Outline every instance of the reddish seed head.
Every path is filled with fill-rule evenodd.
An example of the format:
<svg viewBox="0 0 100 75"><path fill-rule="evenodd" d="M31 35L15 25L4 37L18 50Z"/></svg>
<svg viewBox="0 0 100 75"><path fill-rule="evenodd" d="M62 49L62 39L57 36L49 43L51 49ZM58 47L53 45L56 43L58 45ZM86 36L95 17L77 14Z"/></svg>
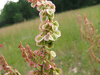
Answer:
<svg viewBox="0 0 100 75"><path fill-rule="evenodd" d="M0 64L0 72L2 70L2 66Z"/></svg>
<svg viewBox="0 0 100 75"><path fill-rule="evenodd" d="M43 67L47 70L48 70L52 67L51 66L47 60L44 65L43 63Z"/></svg>
<svg viewBox="0 0 100 75"><path fill-rule="evenodd" d="M1 43L0 45L0 49L2 47Z"/></svg>

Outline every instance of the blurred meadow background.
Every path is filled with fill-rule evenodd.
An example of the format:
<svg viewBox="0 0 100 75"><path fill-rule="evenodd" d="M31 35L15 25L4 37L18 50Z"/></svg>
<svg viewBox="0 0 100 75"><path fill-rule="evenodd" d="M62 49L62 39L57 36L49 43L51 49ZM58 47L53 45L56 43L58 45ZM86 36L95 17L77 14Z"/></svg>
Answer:
<svg viewBox="0 0 100 75"><path fill-rule="evenodd" d="M100 64L95 64L95 68L98 69L98 73L96 74L92 70L93 65L90 64L90 62L89 58L87 54L88 53L88 49L90 46L90 45L82 40L81 39L80 33L80 29L77 18L79 12L82 17L86 14L90 22L92 22L94 26L95 26L98 31L99 34L100 32L100 4L97 5L91 6L77 9L73 10L66 11L62 11L60 12L55 14L55 20L57 20L58 21L60 26L59 29L61 32L62 33L60 38L54 43L54 48L53 48L49 50L53 50L56 52L57 56L54 61L57 65L59 67L63 70L63 71L62 75L89 75L90 72L92 74L90 75L100 75ZM0 44L2 44L2 48L0 48L0 53L3 54L7 61L9 65L13 67L13 68L18 70L22 75L28 75L28 73L32 68L27 64L29 63L24 62L24 58L23 60L21 53L19 48L18 50L18 46L22 40L22 43L25 47L25 43L29 44L29 45L33 51L38 49L40 48L36 46L35 37L39 34L39 30L38 27L40 23L40 18L38 17L34 18L36 19L25 20L22 22L15 23L4 27L2 26L1 25L0 32ZM2 75L4 74L3 70L2 72Z"/></svg>

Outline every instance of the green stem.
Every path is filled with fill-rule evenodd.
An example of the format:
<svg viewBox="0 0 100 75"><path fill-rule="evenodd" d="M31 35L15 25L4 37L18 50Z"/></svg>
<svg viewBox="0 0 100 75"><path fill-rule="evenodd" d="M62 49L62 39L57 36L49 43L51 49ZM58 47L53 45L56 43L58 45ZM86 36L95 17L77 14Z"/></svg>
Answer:
<svg viewBox="0 0 100 75"><path fill-rule="evenodd" d="M41 66L41 75L43 74L43 66Z"/></svg>

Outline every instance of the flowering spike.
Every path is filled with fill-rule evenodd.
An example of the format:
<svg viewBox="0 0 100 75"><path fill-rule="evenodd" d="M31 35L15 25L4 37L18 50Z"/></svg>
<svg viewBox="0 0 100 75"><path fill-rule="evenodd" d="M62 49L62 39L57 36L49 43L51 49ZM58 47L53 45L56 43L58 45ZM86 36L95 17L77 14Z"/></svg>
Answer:
<svg viewBox="0 0 100 75"><path fill-rule="evenodd" d="M42 22L39 26L39 30L42 32L35 37L36 45L40 47L42 47L38 50L32 51L30 47L28 47L30 46L26 44L26 48L21 45L23 44L20 44L18 48L20 48L21 52L22 52L22 56L24 59L24 61L29 63L30 65L30 67L34 67L37 69L33 71L33 70L29 72L29 74L27 75L59 75L61 74L60 69L57 68L56 64L51 61L56 57L56 53L54 51L50 51L47 49L50 49L54 47L54 40L55 42L58 38L59 37L61 36L61 32L58 30L59 24L56 20L55 22L54 19L55 6L51 1L43 0L28 0L28 2L31 2L31 7L34 7L32 8L36 7L37 9L40 13L39 12L40 17L40 21Z"/></svg>
<svg viewBox="0 0 100 75"><path fill-rule="evenodd" d="M3 69L4 69L5 73L4 75L21 75L16 69L12 69L12 67L8 65L3 55L0 56L0 65L2 65L0 66L0 72L2 70L2 67L3 67ZM1 67L1 66L3 66Z"/></svg>

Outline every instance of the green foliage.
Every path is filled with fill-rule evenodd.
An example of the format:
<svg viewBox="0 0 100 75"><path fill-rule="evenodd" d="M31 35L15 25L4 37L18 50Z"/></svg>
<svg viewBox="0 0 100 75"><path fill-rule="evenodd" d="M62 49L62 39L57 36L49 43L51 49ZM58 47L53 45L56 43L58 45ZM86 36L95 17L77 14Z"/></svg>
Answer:
<svg viewBox="0 0 100 75"><path fill-rule="evenodd" d="M38 15L38 11L37 10L32 8L30 4L30 2L29 4L27 0L19 0L18 4L20 4L20 14L21 12L25 20L26 19L27 20L28 19L36 17Z"/></svg>
<svg viewBox="0 0 100 75"><path fill-rule="evenodd" d="M20 13L16 13L14 17L13 18L15 23L24 21L23 15Z"/></svg>
<svg viewBox="0 0 100 75"><path fill-rule="evenodd" d="M56 5L57 9L56 8L57 12L65 11L68 10L75 9L88 6L98 4L100 3L100 0L50 0L53 1L54 4Z"/></svg>
<svg viewBox="0 0 100 75"><path fill-rule="evenodd" d="M0 18L1 22L0 26L9 24L14 24L14 16L15 16L18 11L19 13L20 8L19 10L19 5L17 3L13 2L12 3L11 1L7 3L4 7L1 13L1 14ZM1 25L1 24L2 24L3 25Z"/></svg>
<svg viewBox="0 0 100 75"><path fill-rule="evenodd" d="M9 24L13 24L17 22L14 21L14 17L17 13L21 13L23 17L23 19L27 19L26 20L37 17L38 15L38 11L37 10L32 8L30 5L31 4L26 1L28 0L19 0L17 3L13 2L9 1L11 2L6 3L6 4L3 9L0 16L0 27L5 26ZM60 12L64 11L69 10L80 8L92 5L99 4L100 2L100 0L51 0L56 6L56 12Z"/></svg>
<svg viewBox="0 0 100 75"><path fill-rule="evenodd" d="M16 3L11 1L6 3L6 4L3 9L0 16L0 27L5 26L9 24L13 24L18 22L22 22L24 18L25 19L28 20L29 19L37 17L38 13L35 8L34 10L30 5L31 4L26 1L28 0L20 0ZM19 20L18 18L19 16Z"/></svg>
<svg viewBox="0 0 100 75"><path fill-rule="evenodd" d="M88 48L90 47L88 43L83 43L85 42L81 40L80 35L80 28L77 21L77 11L82 15L85 13L88 17L91 22L95 25L96 29L98 29L99 32L97 33L100 33L100 5L96 5L98 6L94 6L77 10L74 10L69 11L61 13L55 15L55 19L59 22L60 26L61 27L59 27L62 33L62 36L54 43L55 45L56 46L52 49L55 50L57 55L55 62L57 63L58 67L62 68L63 72L63 74L61 75L88 75L88 73L91 73L91 75L95 75L91 69L90 65L91 66L87 53L88 52ZM23 75L28 75L27 73L33 68L30 68L28 64L24 62L24 59L23 59L19 49L18 50L18 46L21 40L24 43L22 44L26 43L29 44L33 51L34 49L38 50L38 47L36 45L36 41L35 43L34 37L39 33L38 28L39 23L40 25L40 21L38 17L37 19L33 21L33 19L29 21L18 24L16 24L13 26L2 28L0 30L0 44L2 44L2 48L0 48L0 52L4 55L9 65L13 66L13 68L15 68ZM76 68L74 67L77 67L77 73L71 72L70 73L70 68L72 69ZM99 69L100 67L100 65L96 64L95 67ZM77 49L76 53L73 45L75 45ZM3 75L3 73L1 74ZM99 75L100 73L99 74L96 75ZM78 56L75 56L76 55Z"/></svg>
<svg viewBox="0 0 100 75"><path fill-rule="evenodd" d="M14 19L13 18L18 11L19 13L19 5L18 4L13 2L10 2L5 5L2 13L5 15L3 15L4 21L8 24L13 24L14 23Z"/></svg>

